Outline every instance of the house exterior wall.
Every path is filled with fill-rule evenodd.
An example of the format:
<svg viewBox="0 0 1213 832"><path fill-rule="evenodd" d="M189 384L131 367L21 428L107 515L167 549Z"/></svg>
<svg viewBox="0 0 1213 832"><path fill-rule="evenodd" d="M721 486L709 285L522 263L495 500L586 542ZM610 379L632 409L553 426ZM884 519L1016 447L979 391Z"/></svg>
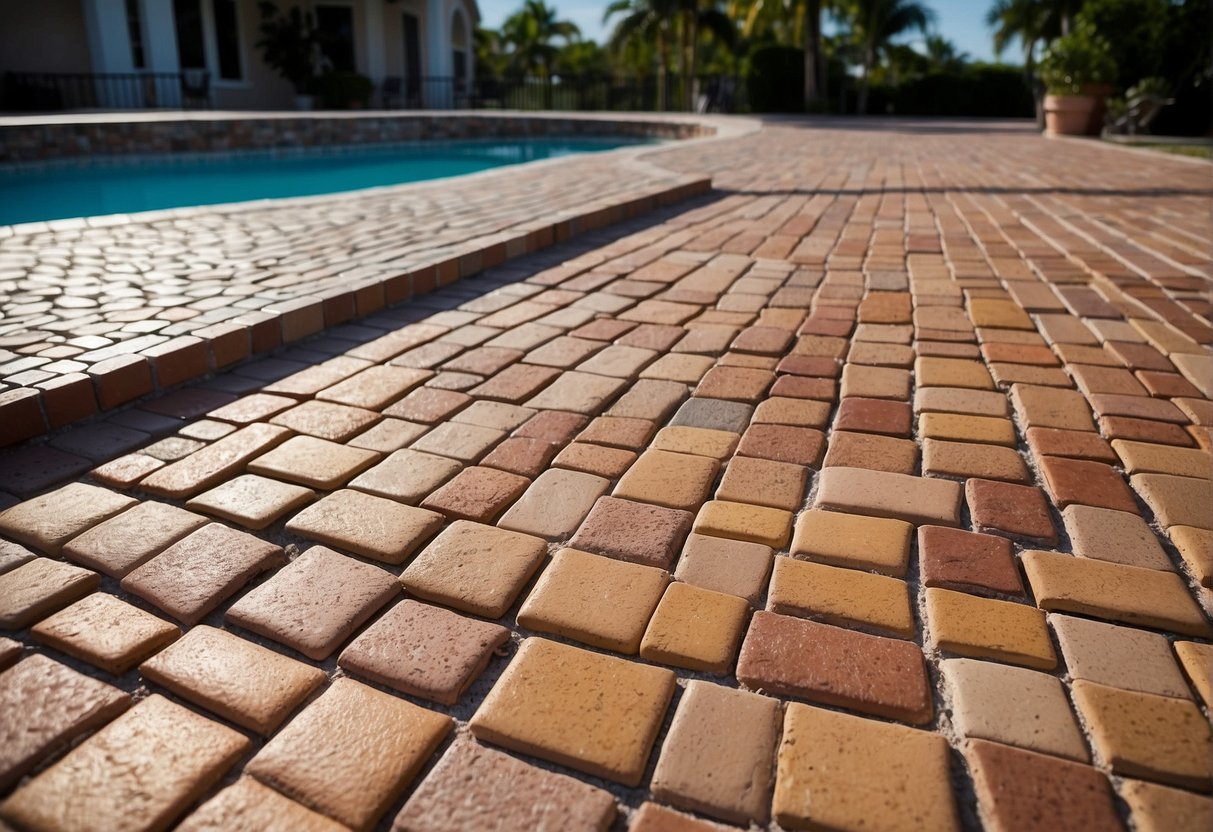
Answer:
<svg viewBox="0 0 1213 832"><path fill-rule="evenodd" d="M21 2L3 3L3 23L0 27L0 71L72 73L86 73L92 71L89 43L81 0L39 0L39 2Z"/></svg>
<svg viewBox="0 0 1213 832"><path fill-rule="evenodd" d="M255 45L259 38L260 17L256 2L241 0L239 21L242 65L245 77L244 83L212 81L213 106L218 109L248 110L259 109L273 110L280 109L293 109L295 93L291 84L282 78L261 59L260 52Z"/></svg>
<svg viewBox="0 0 1213 832"><path fill-rule="evenodd" d="M426 36L426 18L427 10L425 0L401 0L394 4L384 4L383 30L385 49L385 76L403 77L407 74L405 60L403 15L407 13L419 19L419 29L420 63L423 74L428 74L429 59L428 54L429 46Z"/></svg>
<svg viewBox="0 0 1213 832"><path fill-rule="evenodd" d="M0 35L0 70L28 72L123 74L134 72L124 0L40 0L6 4ZM283 10L297 3L308 10L323 5L351 7L356 71L371 78L377 92L371 104L379 103L377 93L385 77L406 75L402 15L407 12L418 17L422 74L442 78L453 75L451 26L456 9L461 10L466 28L469 80L474 74L472 28L479 15L473 0L311 0L277 0ZM211 0L202 0L212 106L219 109L293 109L295 94L292 86L262 61L258 48L260 17L256 0L237 0L242 80L227 80L219 78ZM181 70L172 0L138 0L141 14L146 72L176 73ZM100 100L100 106L121 107L149 106L153 97L160 106L178 106L178 92L159 81L157 96L126 95L122 100ZM432 105L447 106L451 103L433 100Z"/></svg>

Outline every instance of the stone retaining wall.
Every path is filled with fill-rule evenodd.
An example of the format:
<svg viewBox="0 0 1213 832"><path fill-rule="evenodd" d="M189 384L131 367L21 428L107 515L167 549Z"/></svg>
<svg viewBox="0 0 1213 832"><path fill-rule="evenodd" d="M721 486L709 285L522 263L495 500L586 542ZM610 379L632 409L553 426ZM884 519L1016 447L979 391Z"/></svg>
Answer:
<svg viewBox="0 0 1213 832"><path fill-rule="evenodd" d="M677 120L476 113L411 112L398 114L356 114L342 113L229 115L146 118L139 114L117 114L103 119L81 116L78 120L40 119L14 119L0 123L0 163L17 163L105 155L152 154L376 144L425 140L451 140L495 137L590 136L615 136L681 139L713 135L715 129L704 124Z"/></svg>

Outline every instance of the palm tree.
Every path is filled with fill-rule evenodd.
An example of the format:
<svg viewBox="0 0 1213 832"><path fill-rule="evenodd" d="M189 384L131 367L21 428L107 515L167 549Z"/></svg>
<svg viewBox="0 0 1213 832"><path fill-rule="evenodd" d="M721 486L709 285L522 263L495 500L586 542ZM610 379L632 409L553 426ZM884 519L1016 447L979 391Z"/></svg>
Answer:
<svg viewBox="0 0 1213 832"><path fill-rule="evenodd" d="M822 31L821 24L823 11L833 5L832 0L753 0L744 11L743 35L750 38L755 32L779 29L790 35L790 41L802 43L804 54L804 98L806 109L814 109L826 96L827 69L825 52L822 47Z"/></svg>
<svg viewBox="0 0 1213 832"><path fill-rule="evenodd" d="M567 44L574 42L580 37L580 29L570 21L557 19L557 11L542 0L525 0L523 7L506 19L502 26L502 39L512 47L510 57L514 67L524 75L536 70L545 81L550 77L552 64L559 48L552 42L559 38Z"/></svg>
<svg viewBox="0 0 1213 832"><path fill-rule="evenodd" d="M935 19L934 12L919 0L854 0L851 4L851 34L862 49L862 74L857 109L861 114L866 112L869 87L869 75L880 53L893 38L914 29L924 33Z"/></svg>
<svg viewBox="0 0 1213 832"><path fill-rule="evenodd" d="M504 70L504 58L502 54L501 39L498 32L478 26L473 31L473 43L475 55L475 65L479 74L486 77L496 77L502 75Z"/></svg>
<svg viewBox="0 0 1213 832"><path fill-rule="evenodd" d="M1080 4L1074 0L997 0L987 13L986 23L993 28L993 46L996 55L1001 56L1012 41L1018 39L1024 49L1024 70L1027 83L1032 90L1036 106L1037 120L1043 127L1042 92L1034 82L1036 55L1036 49L1041 42L1047 42L1069 30L1071 18Z"/></svg>
<svg viewBox="0 0 1213 832"><path fill-rule="evenodd" d="M827 69L825 54L822 48L821 35L821 23L824 0L804 0L805 11L804 44L804 97L806 109L814 109L826 96Z"/></svg>
<svg viewBox="0 0 1213 832"><path fill-rule="evenodd" d="M952 72L960 70L969 58L969 54L959 51L953 42L939 35L928 35L924 41L926 56L932 70L943 72Z"/></svg>
<svg viewBox="0 0 1213 832"><path fill-rule="evenodd" d="M1018 39L1024 48L1024 69L1030 79L1034 70L1036 49L1039 43L1048 37L1049 16L1048 3L1037 0L996 0L985 16L987 24L994 28L993 47L996 55L1000 57L1013 40Z"/></svg>
<svg viewBox="0 0 1213 832"><path fill-rule="evenodd" d="M683 49L683 59L681 65L683 80L683 101L685 109L694 110L694 92L700 30L707 31L726 45L732 46L736 39L736 27L732 19L717 7L717 0L678 0L679 15L682 23Z"/></svg>
<svg viewBox="0 0 1213 832"><path fill-rule="evenodd" d="M612 31L609 41L612 50L619 52L629 43L639 40L651 40L655 43L658 61L657 88L657 110L666 110L667 76L670 64L670 27L677 11L677 0L614 0L605 10L603 18L604 25L613 16L623 15Z"/></svg>

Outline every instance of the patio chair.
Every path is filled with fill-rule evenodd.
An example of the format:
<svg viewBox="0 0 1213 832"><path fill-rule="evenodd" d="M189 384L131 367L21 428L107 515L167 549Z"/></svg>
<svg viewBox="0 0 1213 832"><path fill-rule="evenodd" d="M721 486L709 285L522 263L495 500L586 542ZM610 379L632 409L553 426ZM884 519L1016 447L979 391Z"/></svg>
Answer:
<svg viewBox="0 0 1213 832"><path fill-rule="evenodd" d="M198 105L203 109L211 109L210 75L208 71L197 69L184 69L180 75L182 106L187 108L193 103Z"/></svg>
<svg viewBox="0 0 1213 832"><path fill-rule="evenodd" d="M388 76L383 79L380 90L381 106L385 109L394 109L400 106L404 98L403 83L403 79L398 76Z"/></svg>
<svg viewBox="0 0 1213 832"><path fill-rule="evenodd" d="M1125 99L1110 115L1110 128L1113 133L1133 135L1140 133L1149 133L1150 125L1165 107L1174 103L1174 99L1167 97L1165 83L1160 79L1150 78L1140 82L1126 91Z"/></svg>
<svg viewBox="0 0 1213 832"><path fill-rule="evenodd" d="M1128 122L1127 128L1130 135L1134 135L1138 133L1148 133L1151 124L1163 108L1173 103L1173 99L1148 94L1129 101L1128 111L1126 115Z"/></svg>

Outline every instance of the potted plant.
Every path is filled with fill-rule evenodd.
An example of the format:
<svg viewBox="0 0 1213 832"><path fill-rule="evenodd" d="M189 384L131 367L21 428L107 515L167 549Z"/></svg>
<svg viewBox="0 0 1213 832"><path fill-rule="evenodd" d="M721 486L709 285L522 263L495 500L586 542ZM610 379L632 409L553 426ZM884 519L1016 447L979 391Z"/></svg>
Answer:
<svg viewBox="0 0 1213 832"><path fill-rule="evenodd" d="M374 88L373 83L369 78L356 72L340 71L331 71L321 76L316 83L317 95L324 109L358 109L368 105Z"/></svg>
<svg viewBox="0 0 1213 832"><path fill-rule="evenodd" d="M1046 88L1044 103L1046 132L1055 135L1097 135L1102 124L1106 97L1110 92L1116 69L1108 42L1096 31L1093 24L1079 15L1069 33L1053 41L1040 61L1040 76Z"/></svg>
<svg viewBox="0 0 1213 832"><path fill-rule="evenodd" d="M320 51L319 34L313 15L295 6L285 13L281 12L273 1L264 0L259 5L261 18L259 39L256 44L265 63L291 84L296 94L295 105L298 110L312 110L316 90L317 66Z"/></svg>

